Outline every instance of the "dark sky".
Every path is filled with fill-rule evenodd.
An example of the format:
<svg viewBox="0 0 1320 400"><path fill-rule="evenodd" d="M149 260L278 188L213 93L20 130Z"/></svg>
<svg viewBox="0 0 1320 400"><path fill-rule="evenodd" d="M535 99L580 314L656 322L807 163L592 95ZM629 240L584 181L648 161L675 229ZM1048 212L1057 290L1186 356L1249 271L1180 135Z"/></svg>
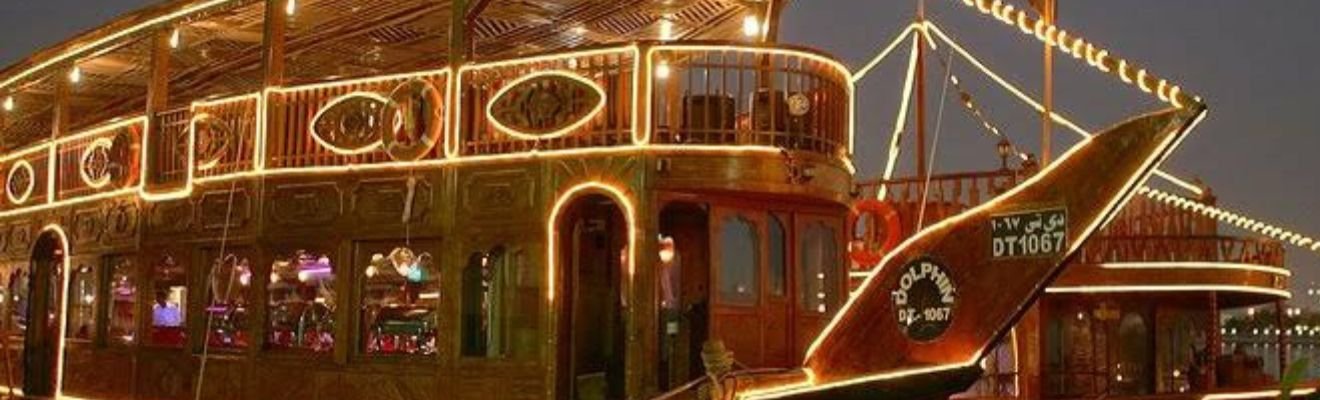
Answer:
<svg viewBox="0 0 1320 400"><path fill-rule="evenodd" d="M1223 206L1303 233L1320 234L1320 117L1313 93L1320 93L1320 77L1316 64L1320 59L1320 0L1231 1L1225 0L1061 0L1061 26L1179 83L1184 89L1203 96L1211 107L1211 115L1164 168L1186 178L1199 177L1210 184ZM913 18L915 0L796 0L785 16L782 41L829 51L856 70ZM144 0L37 0L0 3L0 64L10 64L32 52L107 21L114 16L155 2ZM1041 49L1037 42L962 6L960 0L929 0L929 17L1008 80L1021 84L1029 93L1039 93ZM1159 109L1159 104L1132 88L1061 55L1057 71L1057 101L1060 111L1087 129L1099 129L1137 113ZM880 169L901 86L906 54L896 54L864 81L860 91L859 168L867 178ZM997 168L994 141L985 137L961 108L948 106L942 119L935 171ZM1036 152L1039 121L1029 110L958 60L951 65L994 122L1024 147ZM1304 289L1308 282L1320 280L1320 256L1289 247L1289 265L1297 274L1293 287ZM943 71L932 62L929 85L932 115L929 125L934 132ZM1060 129L1056 134L1059 151L1076 138ZM911 150L909 146L903 171L911 171Z"/></svg>

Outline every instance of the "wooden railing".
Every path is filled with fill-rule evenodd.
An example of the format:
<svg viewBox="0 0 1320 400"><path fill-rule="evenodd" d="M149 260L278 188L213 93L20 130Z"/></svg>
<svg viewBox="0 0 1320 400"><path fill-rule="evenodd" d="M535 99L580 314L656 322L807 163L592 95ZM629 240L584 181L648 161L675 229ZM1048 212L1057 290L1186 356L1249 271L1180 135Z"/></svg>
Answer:
<svg viewBox="0 0 1320 400"><path fill-rule="evenodd" d="M141 137L146 127L142 122L132 122L123 125L104 128L93 128L85 133L78 133L70 136L74 139L63 140L56 144L56 200L64 200L122 189L135 187L139 182L140 171L136 166L140 156Z"/></svg>
<svg viewBox="0 0 1320 400"><path fill-rule="evenodd" d="M1077 261L1085 263L1132 262L1206 262L1251 264L1282 267L1284 263L1284 249L1281 242L1262 239L1213 236L1123 236L1101 235L1091 239L1082 249Z"/></svg>
<svg viewBox="0 0 1320 400"><path fill-rule="evenodd" d="M465 69L462 75L460 118L461 122L460 155L486 155L617 146L633 144L635 77L637 51L631 47L582 52L553 58L533 58L525 62L494 63ZM598 86L603 92L604 107L583 125L563 135L549 135L543 139L529 139L516 137L498 129L487 112L487 107L499 93L516 80L534 73L550 71L562 72L574 74ZM586 117L561 108L562 117L570 120Z"/></svg>
<svg viewBox="0 0 1320 400"><path fill-rule="evenodd" d="M255 170L254 162L258 128L259 96L246 96L227 100L197 104L192 107L192 114L197 117L195 123L196 157L194 174L196 178L207 178Z"/></svg>
<svg viewBox="0 0 1320 400"><path fill-rule="evenodd" d="M340 154L318 143L313 137L314 119L326 106L346 95L366 93L382 98L388 97L395 88L414 79L425 80L440 91L447 91L447 72L437 72L320 84L281 89L271 92L267 98L268 102L266 168L306 168L387 163L393 161L380 146L370 151L354 154ZM441 146L437 145L427 158L442 158L443 151ZM380 121L381 125L388 126L394 121Z"/></svg>
<svg viewBox="0 0 1320 400"><path fill-rule="evenodd" d="M847 84L849 77L829 62L802 52L769 52L737 47L659 46L650 54L650 62L656 72L652 74L651 91L653 143L693 145L755 145L814 152L841 158L848 156L851 96Z"/></svg>
<svg viewBox="0 0 1320 400"><path fill-rule="evenodd" d="M152 156L149 161L148 187L169 188L179 188L187 184L191 170L189 161L190 155L189 124L193 115L187 107L182 107L165 111L155 115L149 132L151 145Z"/></svg>
<svg viewBox="0 0 1320 400"><path fill-rule="evenodd" d="M905 237L915 234L921 227L928 226L977 206L995 197L1016 185L1025 179L1025 175L1017 170L1004 169L996 171L932 175L929 180L914 178L903 178L886 181L860 182L858 186L860 195L865 198L876 198L883 187L885 194L884 200L893 204L899 214Z"/></svg>

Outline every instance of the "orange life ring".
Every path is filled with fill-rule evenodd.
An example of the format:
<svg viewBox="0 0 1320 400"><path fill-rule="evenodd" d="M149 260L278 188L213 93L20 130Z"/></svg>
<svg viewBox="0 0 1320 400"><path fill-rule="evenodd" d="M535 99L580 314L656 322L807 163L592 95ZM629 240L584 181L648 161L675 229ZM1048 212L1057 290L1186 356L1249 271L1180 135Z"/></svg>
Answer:
<svg viewBox="0 0 1320 400"><path fill-rule="evenodd" d="M901 226L899 214L889 203L874 199L866 199L854 204L850 213L848 223L850 235L853 239L850 243L849 254L850 259L860 267L869 268L881 262L884 256L898 245L901 234ZM877 249L866 242L868 238L874 236L869 229L858 239L857 234L857 225L863 215L870 215L875 224L883 220L885 228L883 242Z"/></svg>

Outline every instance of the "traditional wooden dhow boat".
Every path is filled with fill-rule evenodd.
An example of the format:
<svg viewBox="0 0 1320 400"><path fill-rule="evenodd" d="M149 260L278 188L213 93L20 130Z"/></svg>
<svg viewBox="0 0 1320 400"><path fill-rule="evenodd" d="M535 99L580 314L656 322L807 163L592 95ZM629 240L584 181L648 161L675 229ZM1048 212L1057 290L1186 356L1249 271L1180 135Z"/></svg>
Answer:
<svg viewBox="0 0 1320 400"><path fill-rule="evenodd" d="M1079 286L1159 278L1087 264L1119 248L1090 246L1134 219L1117 211L1171 148L1203 108L1198 100L1142 73L1138 85L1150 84L1175 110L1138 119L1079 147L1075 155L1040 172L1011 168L970 178L977 195L913 204L904 180L858 181L854 166L854 73L826 54L777 42L785 0L543 1L441 0L173 0L114 20L0 71L0 168L5 179L0 211L2 394L85 399L630 399L716 395L731 398L879 395L961 396L1063 398L1015 376L1009 395L999 386L1003 350L1047 342L1033 326ZM1223 279L1217 286L1256 289L1246 303L1273 301L1287 278L1262 266ZM866 214L889 224L889 249L863 226ZM1043 371L1013 357L1014 374ZM909 212L917 209L935 225L925 230ZM922 175L920 185L939 188L942 180ZM1079 173L1104 163L1112 174ZM1051 293L1052 278L1071 285ZM1031 325L1038 335L1018 341ZM1178 279L1210 279L1193 272Z"/></svg>

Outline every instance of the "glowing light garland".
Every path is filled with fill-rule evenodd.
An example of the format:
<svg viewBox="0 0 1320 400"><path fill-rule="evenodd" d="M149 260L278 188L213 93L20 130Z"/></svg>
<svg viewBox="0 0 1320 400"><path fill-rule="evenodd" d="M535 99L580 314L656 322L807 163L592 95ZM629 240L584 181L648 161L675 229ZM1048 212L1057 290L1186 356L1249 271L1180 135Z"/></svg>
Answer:
<svg viewBox="0 0 1320 400"><path fill-rule="evenodd" d="M1101 72L1117 76L1122 81L1136 87L1145 93L1154 94L1157 99L1178 108L1183 108L1200 103L1199 99L1184 93L1179 86L1161 78L1157 78L1148 73L1146 69L1132 66L1129 61L1111 56L1107 50L1101 48L1079 36L1031 15L1025 10L1017 9L1001 0L961 0L963 4L1010 26L1016 26L1024 34L1035 37L1039 41L1077 59L1084 59L1087 64Z"/></svg>
<svg viewBox="0 0 1320 400"><path fill-rule="evenodd" d="M1273 399L1278 398L1283 395L1281 390L1264 390L1262 391L1228 393L1222 393L1208 394L1200 398L1203 400L1237 400L1260 399ZM1316 393L1317 388L1296 388L1291 393L1292 397L1303 397Z"/></svg>
<svg viewBox="0 0 1320 400"><path fill-rule="evenodd" d="M617 186L597 181L588 181L574 186L560 194L552 208L546 222L547 242L547 300L552 303L555 301L558 258L558 220L564 208L570 201L578 199L583 193L596 193L605 195L620 205L625 216L628 233L627 264L629 281L628 288L632 287L632 280L636 270L638 233L637 214L632 200L623 189Z"/></svg>
<svg viewBox="0 0 1320 400"><path fill-rule="evenodd" d="M541 140L558 138L569 134L591 122L605 107L608 101L608 97L604 89L596 82L572 71L556 70L548 70L524 75L507 83L492 96L485 109L487 119L495 129L514 138L524 140ZM546 77L562 77L582 84L598 94L599 100L590 110L575 121L559 129L543 134L527 133L506 125L498 118L494 117L495 100L501 98L509 92L527 82Z"/></svg>
<svg viewBox="0 0 1320 400"><path fill-rule="evenodd" d="M901 136L907 123L908 111L912 97L917 66L917 46L919 46L919 38L912 38L912 50L909 57L909 68L905 81L900 104L895 120L891 137L888 159L882 177L884 182L891 180L897 167L898 159L901 154ZM883 200L887 197L888 185L881 184L877 192L877 199Z"/></svg>
<svg viewBox="0 0 1320 400"><path fill-rule="evenodd" d="M1143 187L1139 192L1157 201L1177 207L1187 211L1197 212L1202 215L1230 225L1314 252L1320 253L1320 240L1314 237L1305 235L1270 224L1227 210L1153 188Z"/></svg>

